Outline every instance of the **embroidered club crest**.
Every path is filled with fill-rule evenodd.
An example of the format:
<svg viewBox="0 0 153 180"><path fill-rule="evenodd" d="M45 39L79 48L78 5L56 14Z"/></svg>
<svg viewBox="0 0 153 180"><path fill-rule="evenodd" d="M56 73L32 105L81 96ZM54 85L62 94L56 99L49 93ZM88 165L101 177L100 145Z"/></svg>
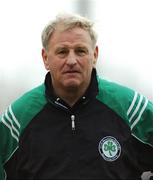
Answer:
<svg viewBox="0 0 153 180"><path fill-rule="evenodd" d="M99 142L99 146L98 148L100 153L104 160L109 161L114 161L118 159L121 153L121 147L119 143L116 139L117 138L115 138L111 136L107 136L105 137Z"/></svg>

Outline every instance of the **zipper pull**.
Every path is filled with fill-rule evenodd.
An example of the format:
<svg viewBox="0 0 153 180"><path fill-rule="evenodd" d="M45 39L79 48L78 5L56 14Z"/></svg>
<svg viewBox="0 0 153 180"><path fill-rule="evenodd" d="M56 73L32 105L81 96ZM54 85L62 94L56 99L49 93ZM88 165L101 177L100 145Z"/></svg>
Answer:
<svg viewBox="0 0 153 180"><path fill-rule="evenodd" d="M75 130L75 115L71 115L72 126L72 130Z"/></svg>

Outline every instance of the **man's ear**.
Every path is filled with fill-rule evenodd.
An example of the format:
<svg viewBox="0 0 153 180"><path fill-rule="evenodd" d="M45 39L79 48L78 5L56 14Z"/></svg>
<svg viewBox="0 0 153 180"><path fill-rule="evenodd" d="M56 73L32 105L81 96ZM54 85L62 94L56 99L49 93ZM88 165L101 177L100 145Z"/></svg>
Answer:
<svg viewBox="0 0 153 180"><path fill-rule="evenodd" d="M94 58L93 63L93 67L96 68L97 58L98 60L98 46L96 46L94 52Z"/></svg>
<svg viewBox="0 0 153 180"><path fill-rule="evenodd" d="M43 47L42 52L42 56L45 68L47 69L45 70L49 70L49 67L48 56L47 52Z"/></svg>

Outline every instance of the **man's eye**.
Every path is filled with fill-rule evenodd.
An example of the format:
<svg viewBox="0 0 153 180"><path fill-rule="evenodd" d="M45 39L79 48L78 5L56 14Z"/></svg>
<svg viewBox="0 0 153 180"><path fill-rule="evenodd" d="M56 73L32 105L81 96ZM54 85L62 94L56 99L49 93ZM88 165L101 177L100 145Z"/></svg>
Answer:
<svg viewBox="0 0 153 180"><path fill-rule="evenodd" d="M62 50L57 53L59 54L66 54L68 52L66 50Z"/></svg>
<svg viewBox="0 0 153 180"><path fill-rule="evenodd" d="M63 58L67 55L68 51L69 50L63 49L61 49L56 52L56 53L59 57Z"/></svg>
<svg viewBox="0 0 153 180"><path fill-rule="evenodd" d="M86 53L87 52L83 49L77 49L76 52L78 55L85 55Z"/></svg>

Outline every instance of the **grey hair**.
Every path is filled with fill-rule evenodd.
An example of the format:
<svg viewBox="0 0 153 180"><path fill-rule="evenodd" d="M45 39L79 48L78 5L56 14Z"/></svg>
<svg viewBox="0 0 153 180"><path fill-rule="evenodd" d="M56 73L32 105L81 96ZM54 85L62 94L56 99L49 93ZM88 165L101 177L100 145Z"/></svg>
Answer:
<svg viewBox="0 0 153 180"><path fill-rule="evenodd" d="M80 27L90 33L89 34L91 38L93 47L95 47L97 42L97 34L95 30L94 29L94 23L88 19L84 17L77 14L71 14L63 13L65 14L60 14L56 16L56 18L52 21L49 22L47 26L46 26L42 32L41 38L42 42L42 45L45 50L49 49L48 48L48 44L51 37L53 33L56 29L58 25L63 25L61 26L63 31L66 30L72 29L76 27Z"/></svg>

